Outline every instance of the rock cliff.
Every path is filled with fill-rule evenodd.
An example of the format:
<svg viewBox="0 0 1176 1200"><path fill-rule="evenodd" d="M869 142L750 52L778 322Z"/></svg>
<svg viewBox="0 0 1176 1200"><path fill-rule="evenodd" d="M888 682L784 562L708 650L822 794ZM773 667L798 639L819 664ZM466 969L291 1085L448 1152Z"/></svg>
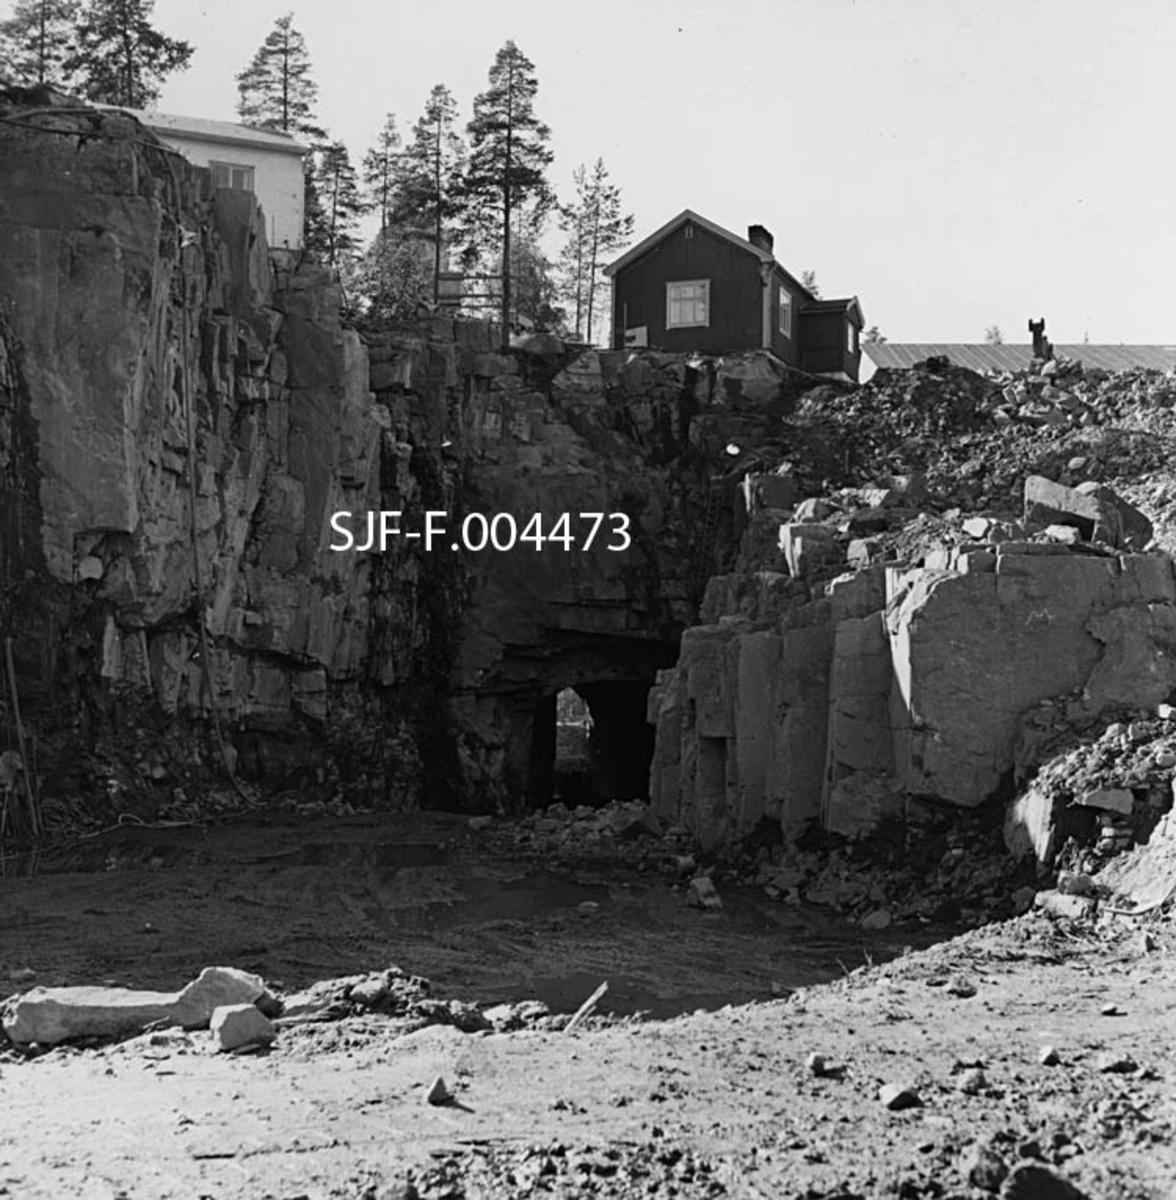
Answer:
<svg viewBox="0 0 1176 1200"><path fill-rule="evenodd" d="M431 317L412 328L355 331L340 324L340 290L323 269L269 252L251 196L211 188L210 180L121 113L54 107L32 111L9 106L0 133L0 587L0 633L10 636L39 790L71 807L182 813L233 802L225 766L245 785L386 805L515 806L550 795L556 692L577 684L595 709L601 788L613 794L644 792L651 732L643 733L645 694L656 670L670 664L710 568L730 543L731 511L707 506L705 483L723 438L701 418L717 386L714 372L590 352L575 358L538 343L502 356L496 331L478 323ZM510 514L520 534L536 513L549 534L568 512L575 545L452 551L452 539L469 513ZM343 511L360 537L367 513L398 513L384 551L336 550ZM622 551L608 521L590 549L579 513L624 514L630 542ZM419 536L432 510L449 532L429 549ZM15 715L0 707L6 746L13 743ZM731 379L757 370L733 364Z"/></svg>

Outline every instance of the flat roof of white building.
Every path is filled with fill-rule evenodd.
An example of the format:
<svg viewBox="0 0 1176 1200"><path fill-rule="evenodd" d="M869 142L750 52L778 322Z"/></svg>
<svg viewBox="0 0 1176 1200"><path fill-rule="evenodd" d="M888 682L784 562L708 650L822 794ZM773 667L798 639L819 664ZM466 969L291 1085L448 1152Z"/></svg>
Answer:
<svg viewBox="0 0 1176 1200"><path fill-rule="evenodd" d="M101 105L96 107L112 108L129 114L154 131L179 137L184 136L223 143L249 146L285 152L300 156L308 152L310 148L290 135L276 130L237 123L129 108L124 106Z"/></svg>

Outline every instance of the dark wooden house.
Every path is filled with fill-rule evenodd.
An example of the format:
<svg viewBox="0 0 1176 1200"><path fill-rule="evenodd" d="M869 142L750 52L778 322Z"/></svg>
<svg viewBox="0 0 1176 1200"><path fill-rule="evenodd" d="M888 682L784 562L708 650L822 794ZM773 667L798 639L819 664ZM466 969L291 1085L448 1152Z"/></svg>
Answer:
<svg viewBox="0 0 1176 1200"><path fill-rule="evenodd" d="M746 240L687 209L604 269L612 281L613 348L648 347L669 351L717 354L766 349L791 366L813 373L835 375L857 381L861 359L860 336L865 321L857 298L827 300L817 298L773 257L773 236L761 225L750 226Z"/></svg>

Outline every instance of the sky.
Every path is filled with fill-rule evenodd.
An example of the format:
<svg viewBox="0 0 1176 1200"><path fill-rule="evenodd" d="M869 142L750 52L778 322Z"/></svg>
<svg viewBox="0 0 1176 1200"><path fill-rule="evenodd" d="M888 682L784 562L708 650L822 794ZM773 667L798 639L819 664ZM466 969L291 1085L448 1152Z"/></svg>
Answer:
<svg viewBox="0 0 1176 1200"><path fill-rule="evenodd" d="M687 207L740 235L757 222L774 232L777 258L794 274L813 269L825 297L858 295L867 321L893 341L979 341L996 324L1009 342L1028 341L1027 319L1043 317L1054 342L1176 343L1176 320L1167 273L1176 265L1176 7L1171 0L605 0L573 5L563 0L447 0L436 4L357 0L155 0L155 25L196 47L190 68L164 85L159 110L234 120L237 75L281 15L290 10L307 43L319 92L319 119L359 159L390 112L407 132L437 81L451 87L466 121L498 47L511 38L535 65L539 88L534 108L552 130L552 184L570 199L572 169L601 155L635 220L638 240Z"/></svg>

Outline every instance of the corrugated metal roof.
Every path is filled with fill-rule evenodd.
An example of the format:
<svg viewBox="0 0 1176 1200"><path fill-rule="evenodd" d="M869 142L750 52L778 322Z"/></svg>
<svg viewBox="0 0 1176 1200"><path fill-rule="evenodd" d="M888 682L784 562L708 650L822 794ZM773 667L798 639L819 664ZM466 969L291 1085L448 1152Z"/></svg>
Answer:
<svg viewBox="0 0 1176 1200"><path fill-rule="evenodd" d="M908 368L931 357L945 357L957 365L977 371L1019 371L1028 368L1034 350L1030 344L989 344L879 343L863 342L862 348L878 368ZM1114 371L1141 368L1164 370L1176 368L1176 345L1144 345L1054 344L1055 356L1080 360L1084 366Z"/></svg>

